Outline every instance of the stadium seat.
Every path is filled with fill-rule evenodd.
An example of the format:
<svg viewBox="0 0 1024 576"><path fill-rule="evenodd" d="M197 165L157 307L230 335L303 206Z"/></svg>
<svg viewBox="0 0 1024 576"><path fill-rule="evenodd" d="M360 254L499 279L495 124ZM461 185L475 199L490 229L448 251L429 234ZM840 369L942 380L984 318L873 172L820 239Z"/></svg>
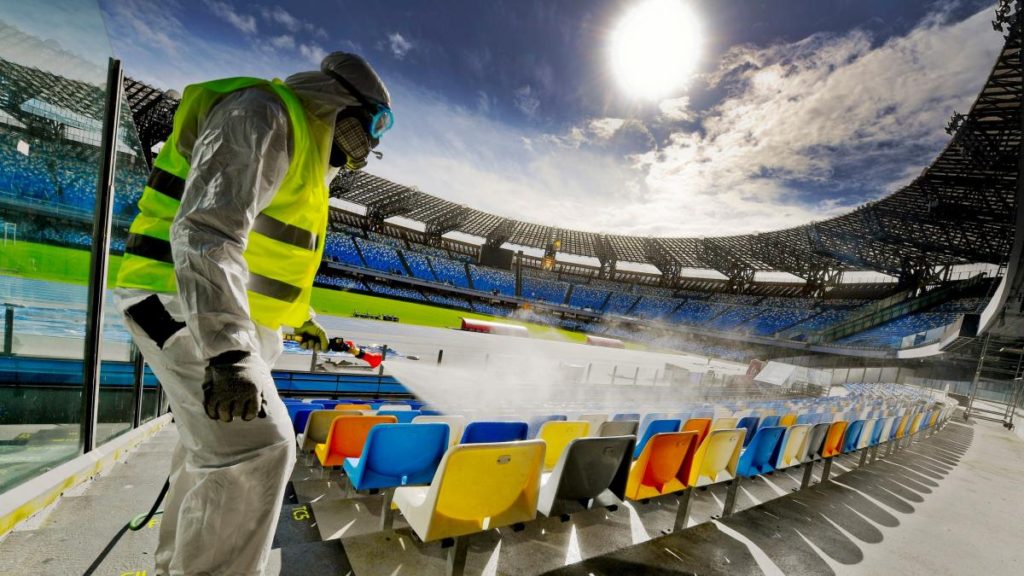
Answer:
<svg viewBox="0 0 1024 576"><path fill-rule="evenodd" d="M572 439L551 472L543 475L537 511L546 516L558 516L593 507L618 505L625 495L635 441L633 436L592 437Z"/></svg>
<svg viewBox="0 0 1024 576"><path fill-rule="evenodd" d="M296 434L298 434L304 431L310 414L315 411L320 409L315 406L319 406L315 404L313 408L301 408L295 411L293 419L293 429Z"/></svg>
<svg viewBox="0 0 1024 576"><path fill-rule="evenodd" d="M545 442L546 446L544 468L545 472L552 470L558 462L569 443L578 438L586 437L589 430L589 423L582 421L569 421L549 420L542 425L537 437Z"/></svg>
<svg viewBox="0 0 1024 576"><path fill-rule="evenodd" d="M608 421L608 415L604 413L599 414L582 414L576 419L588 422L589 426L588 431L589 429L588 435L592 437L596 437L600 435L599 433L601 425Z"/></svg>
<svg viewBox="0 0 1024 576"><path fill-rule="evenodd" d="M799 465L803 462L806 457L809 439L813 426L810 424L797 424L787 429L783 439L782 448L779 453L779 457L775 465L777 469L781 469Z"/></svg>
<svg viewBox="0 0 1024 576"><path fill-rule="evenodd" d="M735 477L729 485L723 507L723 516L731 515L734 511L737 493L742 479L774 472L780 449L787 427L777 426L759 428L747 448L742 451L736 470Z"/></svg>
<svg viewBox="0 0 1024 576"><path fill-rule="evenodd" d="M759 418L756 416L746 416L739 419L736 428L742 428L746 430L744 441L744 448L748 445L758 427Z"/></svg>
<svg viewBox="0 0 1024 576"><path fill-rule="evenodd" d="M307 410L322 409L325 407L321 404L297 402L290 402L285 404L289 417L293 424L293 428L295 428L295 419L298 412L302 410ZM297 429L296 432L302 431L301 429Z"/></svg>
<svg viewBox="0 0 1024 576"><path fill-rule="evenodd" d="M722 429L711 431L708 435L695 454L688 484L692 486L702 486L733 479L735 476L742 447L743 436L746 430L740 429Z"/></svg>
<svg viewBox="0 0 1024 576"><path fill-rule="evenodd" d="M686 480L693 461L697 432L671 432L656 434L650 439L638 458L632 463L626 489L626 497L633 500L642 500L685 489L689 484Z"/></svg>
<svg viewBox="0 0 1024 576"><path fill-rule="evenodd" d="M612 421L630 421L630 420L639 422L641 415L637 413L618 413L613 415Z"/></svg>
<svg viewBox="0 0 1024 576"><path fill-rule="evenodd" d="M536 517L540 483L545 447L542 441L533 440L492 444L464 444L451 447L442 460L430 486L396 488L394 502L421 541L430 542L445 538L454 538L455 542L448 550L448 574L462 574L469 545L464 536L484 530L530 521ZM526 425L522 423L524 435Z"/></svg>
<svg viewBox="0 0 1024 576"><path fill-rule="evenodd" d="M566 415L560 414L553 414L534 417L528 420L528 426L527 439L532 439L536 438L541 428L545 423L553 421L565 421L568 419Z"/></svg>
<svg viewBox="0 0 1024 576"><path fill-rule="evenodd" d="M476 421L466 424L460 444L490 443L518 441L526 440L528 425L524 422L480 421Z"/></svg>
<svg viewBox="0 0 1024 576"><path fill-rule="evenodd" d="M720 417L722 418L717 418L712 422L711 430L734 429L737 427L738 419L733 417Z"/></svg>
<svg viewBox="0 0 1024 576"><path fill-rule="evenodd" d="M638 441L633 456L634 459L639 458L640 455L650 438L657 434L664 433L678 432L680 428L680 421L675 419L662 419L658 420L653 420L648 426L642 437Z"/></svg>
<svg viewBox="0 0 1024 576"><path fill-rule="evenodd" d="M760 426L765 427L774 426L778 426L780 422L781 418L775 415L770 415L763 417L760 423Z"/></svg>
<svg viewBox="0 0 1024 576"><path fill-rule="evenodd" d="M394 416L398 423L411 423L418 416L420 416L420 411L416 410L412 410L407 407L403 410L378 410L376 415L387 415Z"/></svg>
<svg viewBox="0 0 1024 576"><path fill-rule="evenodd" d="M342 465L347 458L360 457L367 436L372 428L377 425L395 423L397 419L393 416L349 416L343 415L334 419L325 442L315 446L314 451L322 467L326 468Z"/></svg>
<svg viewBox="0 0 1024 576"><path fill-rule="evenodd" d="M343 467L352 487L357 491L384 489L384 500L381 511L381 529L391 529L393 515L391 509L393 489L402 486L427 485L431 482L442 459L449 446L449 426L441 423L405 424L398 423L378 425L369 430L361 456L346 458Z"/></svg>
<svg viewBox="0 0 1024 576"><path fill-rule="evenodd" d="M412 407L410 405L403 403L391 403L387 404L382 404L378 410L381 411L386 411L390 412L395 411L401 411L412 410Z"/></svg>
<svg viewBox="0 0 1024 576"><path fill-rule="evenodd" d="M336 411L328 409L316 410L310 413L303 432L298 434L296 438L297 447L300 453L311 453L317 444L325 443L330 430L333 419L340 416Z"/></svg>
<svg viewBox="0 0 1024 576"><path fill-rule="evenodd" d="M600 437L610 437L631 435L635 437L639 422L631 420L625 420L623 421L610 421L604 422L599 426L597 436Z"/></svg>
<svg viewBox="0 0 1024 576"><path fill-rule="evenodd" d="M813 474L813 468L815 462L823 459L823 453L825 446L825 442L832 425L831 423L818 423L813 426L808 436L807 444L807 448L804 459L805 467L800 489L806 488L809 484Z"/></svg>
<svg viewBox="0 0 1024 576"><path fill-rule="evenodd" d="M712 422L711 418L690 418L681 426L681 431L685 432L690 431L698 432L697 445L702 444L710 431Z"/></svg>
<svg viewBox="0 0 1024 576"><path fill-rule="evenodd" d="M371 411L375 409L369 404L349 404L343 403L341 404L337 404L333 409L340 411Z"/></svg>
<svg viewBox="0 0 1024 576"><path fill-rule="evenodd" d="M858 449L860 437L866 423L866 420L856 420L848 424L843 440L841 451L843 454L854 452Z"/></svg>
<svg viewBox="0 0 1024 576"><path fill-rule="evenodd" d="M842 454L846 432L849 422L842 420L835 420L830 425L821 451L821 455L824 462L822 472L821 482L828 482L832 463L834 457Z"/></svg>
<svg viewBox="0 0 1024 576"><path fill-rule="evenodd" d="M789 413L780 417L779 421L779 425L785 427L791 426L796 423L798 418L798 414L794 413Z"/></svg>
<svg viewBox="0 0 1024 576"><path fill-rule="evenodd" d="M416 424L425 423L443 423L448 425L450 430L449 441L450 446L457 444L461 439L465 423L465 418L461 416L423 415L414 417L412 423Z"/></svg>

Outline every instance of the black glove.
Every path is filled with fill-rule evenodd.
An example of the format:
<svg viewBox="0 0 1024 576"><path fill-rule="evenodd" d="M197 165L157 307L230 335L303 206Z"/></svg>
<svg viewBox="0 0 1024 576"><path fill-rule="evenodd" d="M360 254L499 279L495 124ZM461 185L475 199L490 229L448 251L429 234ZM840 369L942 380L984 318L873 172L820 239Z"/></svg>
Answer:
<svg viewBox="0 0 1024 576"><path fill-rule="evenodd" d="M204 382L202 386L204 410L209 418L229 423L237 416L248 422L258 416L262 418L266 417L263 387L274 384L269 369L261 359L243 351L229 351L211 359L205 370Z"/></svg>
<svg viewBox="0 0 1024 576"><path fill-rule="evenodd" d="M300 346L304 349L324 352L328 350L329 341L325 329L312 318L306 321L302 326L296 329L294 333L302 337Z"/></svg>

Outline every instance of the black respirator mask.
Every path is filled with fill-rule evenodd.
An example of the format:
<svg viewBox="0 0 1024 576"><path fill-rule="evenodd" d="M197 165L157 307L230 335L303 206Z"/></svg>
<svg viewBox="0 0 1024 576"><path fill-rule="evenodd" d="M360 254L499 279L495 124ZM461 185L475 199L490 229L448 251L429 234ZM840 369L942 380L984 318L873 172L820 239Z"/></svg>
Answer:
<svg viewBox="0 0 1024 576"><path fill-rule="evenodd" d="M366 129L367 120L360 117L366 115L355 110L354 113L342 112L335 124L332 150L330 160L332 166L344 167L349 170L359 170L366 166L368 157L372 151L379 159L383 154L373 151L380 141L370 137Z"/></svg>

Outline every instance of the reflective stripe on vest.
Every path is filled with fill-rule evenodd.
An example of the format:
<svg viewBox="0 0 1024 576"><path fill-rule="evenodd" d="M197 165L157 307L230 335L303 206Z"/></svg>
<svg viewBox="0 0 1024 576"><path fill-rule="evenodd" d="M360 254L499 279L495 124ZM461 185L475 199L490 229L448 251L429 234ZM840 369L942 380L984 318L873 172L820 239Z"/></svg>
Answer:
<svg viewBox="0 0 1024 576"><path fill-rule="evenodd" d="M244 255L249 269L248 291L250 312L253 320L273 329L283 324L298 326L307 319L312 283L320 263L328 215L328 192L323 178L327 168L326 155L320 152L330 146L331 129L305 113L297 97L282 83L249 78L230 78L187 87L174 119L174 129L158 156L139 203L140 213L132 223L117 286L164 292L176 291L171 241L171 226L185 191L189 168L188 160L178 151L178 139L185 130L197 134L209 110L225 95L236 90L255 87L271 91L279 97L288 111L293 139L291 164L271 203L255 218Z"/></svg>

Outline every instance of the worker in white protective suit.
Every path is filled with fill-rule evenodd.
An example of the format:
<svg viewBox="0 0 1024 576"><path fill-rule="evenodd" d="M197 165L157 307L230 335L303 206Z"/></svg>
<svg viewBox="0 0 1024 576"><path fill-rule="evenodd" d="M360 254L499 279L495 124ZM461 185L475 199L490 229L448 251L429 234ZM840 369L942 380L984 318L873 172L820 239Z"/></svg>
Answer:
<svg viewBox="0 0 1024 576"><path fill-rule="evenodd" d="M181 438L172 458L170 480L156 555L156 574L256 575L264 571L295 457L294 436L287 410L279 397L270 371L282 350L281 326L292 326L306 344L326 349L328 336L313 318L309 301L313 280L321 260L328 218L328 183L341 166L359 170L392 122L389 93L375 71L359 56L339 52L326 56L319 71L297 73L284 81L234 78L187 86L175 116L174 129L160 152L139 203L140 213L132 223L118 282L118 305L134 340L165 389Z"/></svg>

